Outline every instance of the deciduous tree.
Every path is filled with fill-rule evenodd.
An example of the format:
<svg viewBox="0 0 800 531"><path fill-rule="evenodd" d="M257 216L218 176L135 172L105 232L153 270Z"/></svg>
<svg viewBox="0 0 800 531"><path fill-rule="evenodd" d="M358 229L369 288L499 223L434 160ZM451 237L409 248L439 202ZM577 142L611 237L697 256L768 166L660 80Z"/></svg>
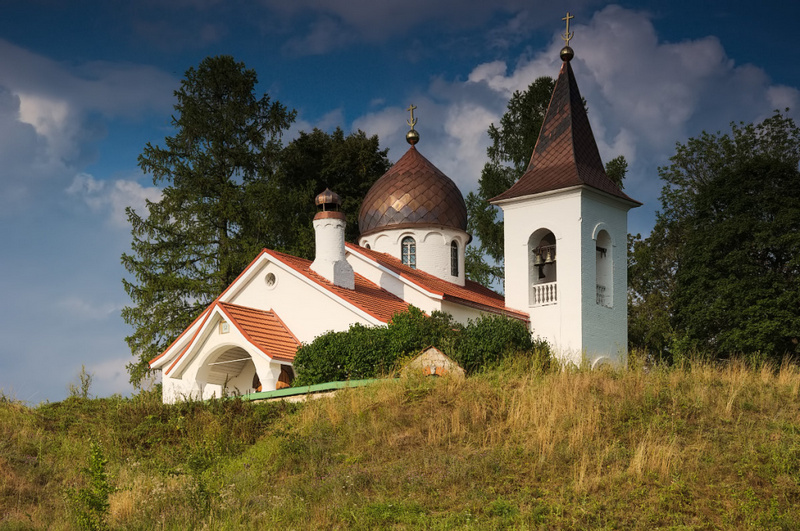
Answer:
<svg viewBox="0 0 800 531"><path fill-rule="evenodd" d="M362 202L373 183L389 169L388 149L380 149L378 136L368 136L361 130L346 135L338 128L331 133L315 129L309 133L302 132L281 151L273 183L260 183L258 192L255 185L249 192L246 200L255 204L249 210L257 214L259 202L263 204L261 191L265 191L267 200L276 185L281 197L269 204L269 208L278 214L282 223L264 223L265 217L254 216L244 228L254 241L271 242L269 246L300 257L312 259L314 251L314 235L312 221L316 211L314 198L326 188L330 188L342 198L342 210L347 218L345 240L353 242L358 238L358 213Z"/></svg>
<svg viewBox="0 0 800 531"><path fill-rule="evenodd" d="M486 150L489 160L482 171L477 193L471 192L466 197L468 213L468 231L479 240L479 244L468 247L466 258L466 272L469 278L486 285L503 279L503 223L496 208L487 201L505 191L521 177L528 165L546 113L555 83L551 77L539 77L524 91L515 91L507 105L507 109L500 121L500 125L491 124L487 132L493 144Z"/></svg>
<svg viewBox="0 0 800 531"><path fill-rule="evenodd" d="M631 334L632 346L646 348L656 354L671 356L698 349L717 356L756 352L776 358L800 351L797 344L800 333L800 131L790 118L778 112L759 124L732 124L731 134L703 134L678 145L670 165L658 170L665 183L661 196L662 208L653 232L648 238L634 243L634 261L630 271L631 305L631 330L646 330L655 308L662 306L656 321L664 332L655 335Z"/></svg>

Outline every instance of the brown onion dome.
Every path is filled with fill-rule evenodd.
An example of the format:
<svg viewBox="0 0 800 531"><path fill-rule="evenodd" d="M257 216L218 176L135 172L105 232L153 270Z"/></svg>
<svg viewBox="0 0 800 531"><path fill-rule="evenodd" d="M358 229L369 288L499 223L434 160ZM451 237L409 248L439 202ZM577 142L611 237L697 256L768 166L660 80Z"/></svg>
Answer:
<svg viewBox="0 0 800 531"><path fill-rule="evenodd" d="M455 183L416 150L413 146L395 163L389 171L376 181L367 194L359 212L359 229L362 236L387 228L410 228L420 226L434 226L459 229L466 232L467 220L467 211L463 197Z"/></svg>
<svg viewBox="0 0 800 531"><path fill-rule="evenodd" d="M328 188L327 188L315 198L315 204L323 210L337 210L341 205L341 200L338 194L332 191Z"/></svg>

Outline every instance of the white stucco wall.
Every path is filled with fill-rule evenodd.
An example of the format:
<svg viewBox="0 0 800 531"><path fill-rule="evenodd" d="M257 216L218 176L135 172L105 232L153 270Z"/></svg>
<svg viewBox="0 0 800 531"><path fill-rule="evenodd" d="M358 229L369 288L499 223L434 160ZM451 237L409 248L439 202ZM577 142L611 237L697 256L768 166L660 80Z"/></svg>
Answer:
<svg viewBox="0 0 800 531"><path fill-rule="evenodd" d="M306 279L299 278L299 274L273 261L267 257L263 257L230 289L220 299L225 302L267 311L273 310L301 342L310 342L319 335L330 330L345 331L354 323L368 325L382 325L374 319L330 296L330 292ZM219 332L220 313L216 309L204 327L204 331L171 372L169 368L178 354L172 357L163 366L162 388L164 402L171 402L186 398L205 399L222 395L222 386L204 381L203 372L209 362L229 349L239 347L245 349L251 357L264 390L274 389L280 374L281 363L269 360L266 356L253 346L232 326L226 335ZM228 391L248 392L252 382L252 372L243 373L228 382Z"/></svg>
<svg viewBox="0 0 800 531"><path fill-rule="evenodd" d="M627 205L586 188L582 195L582 203L583 221L581 230L584 248L582 258L583 307L582 318L584 323L582 343L587 360L593 364L602 357L607 357L610 363L626 363L627 349ZM611 247L608 251L606 259L612 262L613 287L607 289L614 289L610 296L612 302L610 307L597 303L596 252L598 234L605 229L611 239Z"/></svg>
<svg viewBox="0 0 800 531"><path fill-rule="evenodd" d="M444 280L463 286L465 282L464 264L465 248L470 236L465 232L456 229L446 228L414 228L412 229L386 229L359 239L359 245L365 247L388 254L402 260L401 252L402 248L401 242L406 235L414 238L416 245L416 267L421 270ZM459 274L455 276L451 275L451 244L454 240L458 246Z"/></svg>
<svg viewBox="0 0 800 531"><path fill-rule="evenodd" d="M530 312L532 335L546 339L561 358L579 362L582 348L581 279L580 211L581 203L579 189L553 194L545 194L526 200L510 202L501 205L504 213L505 273L506 306ZM556 237L557 304L534 306L530 304L529 240L532 234L541 229L548 229Z"/></svg>
<svg viewBox="0 0 800 531"><path fill-rule="evenodd" d="M444 301L441 307L441 311L450 314L456 322L466 325L470 320L474 320L478 318L482 315L494 315L490 312L483 312L477 309L446 301Z"/></svg>
<svg viewBox="0 0 800 531"><path fill-rule="evenodd" d="M319 335L330 330L340 331L347 330L351 324L358 322L367 325L376 323L368 317L332 298L327 290L304 279L298 278L299 274L286 269L271 261L266 261L257 268L242 289L238 289L227 297L223 297L223 301L244 306L265 310L273 310L301 342L309 342ZM270 286L267 279L270 274L274 275L274 283Z"/></svg>

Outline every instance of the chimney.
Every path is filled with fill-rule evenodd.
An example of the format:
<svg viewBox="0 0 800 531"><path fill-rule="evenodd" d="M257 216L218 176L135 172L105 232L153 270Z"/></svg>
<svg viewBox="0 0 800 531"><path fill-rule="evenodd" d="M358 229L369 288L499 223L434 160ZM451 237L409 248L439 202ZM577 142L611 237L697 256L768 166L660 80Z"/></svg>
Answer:
<svg viewBox="0 0 800 531"><path fill-rule="evenodd" d="M354 289L354 271L345 258L345 234L346 218L344 213L339 210L341 200L337 194L326 188L315 200L316 205L320 208L313 221L315 233L315 259L311 265L311 269L337 286L349 289Z"/></svg>

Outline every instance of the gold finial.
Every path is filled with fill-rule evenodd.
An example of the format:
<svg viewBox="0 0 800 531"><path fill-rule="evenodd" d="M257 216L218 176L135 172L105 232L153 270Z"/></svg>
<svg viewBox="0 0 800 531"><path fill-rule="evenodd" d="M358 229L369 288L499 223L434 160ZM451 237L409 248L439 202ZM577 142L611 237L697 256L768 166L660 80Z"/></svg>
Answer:
<svg viewBox="0 0 800 531"><path fill-rule="evenodd" d="M411 120L407 120L407 124L409 125L411 129L413 129L417 122L417 120L414 116L414 110L418 108L415 105L411 104L408 109L405 109L410 112L411 116Z"/></svg>
<svg viewBox="0 0 800 531"><path fill-rule="evenodd" d="M412 104L406 110L411 113L411 119L407 120L407 124L411 127L406 136L407 142L413 147L419 140L419 134L414 128L418 120L414 116L414 110L418 108Z"/></svg>
<svg viewBox="0 0 800 531"><path fill-rule="evenodd" d="M573 38L574 32L570 32L569 29L570 20L574 18L568 11L566 15L562 20L566 21L566 32L562 35L562 39L566 42L566 46L569 46L569 41Z"/></svg>

